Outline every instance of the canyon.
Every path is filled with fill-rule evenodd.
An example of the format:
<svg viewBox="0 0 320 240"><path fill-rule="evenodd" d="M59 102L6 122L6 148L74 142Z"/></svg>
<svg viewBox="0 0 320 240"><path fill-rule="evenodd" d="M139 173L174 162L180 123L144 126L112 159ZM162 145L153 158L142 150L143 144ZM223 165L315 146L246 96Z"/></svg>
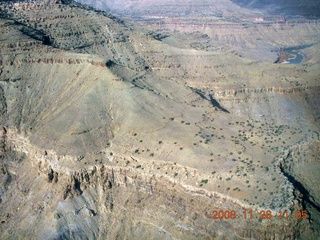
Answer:
<svg viewBox="0 0 320 240"><path fill-rule="evenodd" d="M226 0L218 4L201 0L202 7L196 8L176 0L176 13L168 1L163 1L162 12L158 12L157 1L110 1L108 7L98 0L93 7L72 1L30 1L0 2L0 218L1 239L264 239L315 239L319 237L319 214L320 198L318 189L319 155L320 82L319 53L319 20L303 18L269 18L271 13L242 7ZM301 51L304 58L301 64L276 64L280 48L306 45ZM214 218L214 211L234 211L238 215L234 218ZM199 9L204 18L200 19L193 9ZM279 217L279 213L286 211L289 217Z"/></svg>

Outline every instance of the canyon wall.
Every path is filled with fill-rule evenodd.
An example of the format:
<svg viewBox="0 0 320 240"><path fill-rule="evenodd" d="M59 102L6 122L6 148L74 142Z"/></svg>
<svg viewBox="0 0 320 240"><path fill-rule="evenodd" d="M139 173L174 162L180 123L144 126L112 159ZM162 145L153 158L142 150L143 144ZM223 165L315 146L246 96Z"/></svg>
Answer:
<svg viewBox="0 0 320 240"><path fill-rule="evenodd" d="M175 36L162 37L114 17L107 13L72 2L36 1L16 4L1 4L0 35L0 161L0 184L1 239L33 238L38 239L111 239L122 238L139 239L144 238L187 239L315 239L317 235L319 197L312 177L317 176L319 134L319 64L316 62L294 66L261 62L240 56L233 51L222 48L196 49L189 46L188 40L175 43ZM213 218L215 211L235 211L238 215L233 218ZM308 217L298 219L295 214L308 209ZM289 217L279 217L279 211L288 211ZM310 53L317 54L317 48L309 48ZM272 215L271 220L264 215L268 210ZM312 170L304 172L304 165ZM310 24L311 29L317 29L316 25Z"/></svg>

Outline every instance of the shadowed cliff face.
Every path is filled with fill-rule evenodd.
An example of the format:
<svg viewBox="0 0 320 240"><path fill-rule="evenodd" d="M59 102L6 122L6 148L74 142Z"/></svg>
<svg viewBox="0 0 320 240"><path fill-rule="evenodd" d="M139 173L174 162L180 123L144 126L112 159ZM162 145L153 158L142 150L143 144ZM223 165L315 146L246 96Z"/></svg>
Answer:
<svg viewBox="0 0 320 240"><path fill-rule="evenodd" d="M272 14L291 15L296 15L308 17L315 17L320 18L320 6L318 0L276 0L272 1L266 0L230 0L233 2L242 7L247 8L254 9L265 10Z"/></svg>

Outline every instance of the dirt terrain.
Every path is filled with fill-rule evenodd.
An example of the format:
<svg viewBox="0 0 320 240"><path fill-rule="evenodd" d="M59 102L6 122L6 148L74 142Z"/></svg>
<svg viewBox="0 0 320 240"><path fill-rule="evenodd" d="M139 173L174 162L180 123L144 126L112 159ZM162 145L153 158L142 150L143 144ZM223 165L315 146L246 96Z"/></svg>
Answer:
<svg viewBox="0 0 320 240"><path fill-rule="evenodd" d="M319 39L320 31L318 20L278 24L274 22L269 25L252 23L247 25L226 21L207 26L204 31L194 31L184 25L167 24L167 29L156 29L153 22L131 22L85 5L69 1L24 1L17 3L0 3L0 214L0 239L63 239L316 239L319 235L319 214L320 198L318 189L320 97ZM277 49L289 45L300 45L311 44L303 52L305 58L302 64L275 64ZM236 218L213 219L215 210L235 210ZM257 38L262 37L261 48L257 48ZM305 220L300 213L305 210L308 215ZM279 217L280 212L286 212L288 217ZM292 34L300 28L299 37ZM243 10L250 15L253 10Z"/></svg>

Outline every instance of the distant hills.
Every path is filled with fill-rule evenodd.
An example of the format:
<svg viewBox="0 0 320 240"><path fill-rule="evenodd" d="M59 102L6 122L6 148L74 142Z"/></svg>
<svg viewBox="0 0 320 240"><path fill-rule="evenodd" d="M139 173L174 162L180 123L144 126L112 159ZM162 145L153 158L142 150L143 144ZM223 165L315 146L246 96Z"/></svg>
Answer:
<svg viewBox="0 0 320 240"><path fill-rule="evenodd" d="M274 14L297 15L301 15L307 17L320 17L320 0L230 0L238 5L243 7L248 8L262 9Z"/></svg>
<svg viewBox="0 0 320 240"><path fill-rule="evenodd" d="M172 1L166 0L144 0L140 1L130 0L121 0L117 1L111 0L99 0L95 1L91 0L77 0L78 2L96 7L96 8L122 15L128 15L137 16L149 14L174 16L197 15L206 16L211 15L218 16L229 16L232 14L247 15L253 12L247 11L249 10L265 12L269 14L280 14L288 16L302 16L310 18L316 17L320 17L320 4L319 0L281 0L277 1L273 0L221 0L217 1L213 0L188 1L176 0Z"/></svg>

